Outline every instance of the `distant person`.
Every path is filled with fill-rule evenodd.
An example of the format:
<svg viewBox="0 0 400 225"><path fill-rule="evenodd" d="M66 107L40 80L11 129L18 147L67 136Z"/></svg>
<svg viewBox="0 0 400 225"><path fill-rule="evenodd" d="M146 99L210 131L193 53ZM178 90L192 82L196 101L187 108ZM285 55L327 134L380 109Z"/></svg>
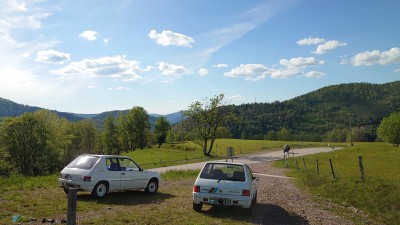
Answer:
<svg viewBox="0 0 400 225"><path fill-rule="evenodd" d="M284 149L284 153L289 153L290 150L290 146L287 144L285 144Z"/></svg>

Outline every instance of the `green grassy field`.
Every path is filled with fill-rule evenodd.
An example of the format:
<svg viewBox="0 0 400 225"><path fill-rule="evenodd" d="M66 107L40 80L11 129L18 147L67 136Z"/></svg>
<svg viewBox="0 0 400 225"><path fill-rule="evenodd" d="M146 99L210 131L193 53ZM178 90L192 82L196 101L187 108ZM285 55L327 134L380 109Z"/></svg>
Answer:
<svg viewBox="0 0 400 225"><path fill-rule="evenodd" d="M302 158L297 158L299 170L297 168L295 158L289 158L289 165L290 171L287 175L297 177L297 183L313 193L322 196L331 200L338 204L349 207L354 207L360 212L365 212L372 218L385 224L398 224L400 220L400 148L389 144L379 143L361 143L345 149L328 153L312 155L304 157L308 172L305 171ZM362 181L360 171L358 157L362 156L363 162L365 181ZM336 178L333 179L329 162L331 158ZM316 175L316 159L318 159L320 175ZM274 162L278 166L285 166L285 162Z"/></svg>
<svg viewBox="0 0 400 225"><path fill-rule="evenodd" d="M249 154L263 151L274 150L281 150L286 143L296 148L316 147L321 146L326 146L326 143L316 142L292 142L274 141L252 140L228 139L217 139L210 158L203 155L201 146L198 145L193 142L184 142L183 147L182 147L181 143L169 144L163 144L161 148L152 148L128 152L123 154L131 157L139 164L146 169L151 168L190 163L209 160L213 158L222 158L226 157L226 147L233 147L236 155Z"/></svg>

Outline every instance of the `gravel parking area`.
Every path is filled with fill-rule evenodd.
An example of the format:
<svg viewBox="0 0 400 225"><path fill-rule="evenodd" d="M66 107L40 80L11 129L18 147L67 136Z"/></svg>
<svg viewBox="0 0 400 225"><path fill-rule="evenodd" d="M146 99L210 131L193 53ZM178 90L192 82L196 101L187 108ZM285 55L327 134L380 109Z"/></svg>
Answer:
<svg viewBox="0 0 400 225"><path fill-rule="evenodd" d="M333 203L321 204L314 202L310 194L301 190L292 184L291 180L287 178L268 176L259 176L260 178L258 186L258 204L253 212L252 221L256 224L322 224L327 225L334 224L345 225L354 223L334 214L334 213L329 210ZM281 176L285 176L284 172L284 168L276 168L271 166L271 162L262 162L264 163L251 164L252 171L256 173Z"/></svg>

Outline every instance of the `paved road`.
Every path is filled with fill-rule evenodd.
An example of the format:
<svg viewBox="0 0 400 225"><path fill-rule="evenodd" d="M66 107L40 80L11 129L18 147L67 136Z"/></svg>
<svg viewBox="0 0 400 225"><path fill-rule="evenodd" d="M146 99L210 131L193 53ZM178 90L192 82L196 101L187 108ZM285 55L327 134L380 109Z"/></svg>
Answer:
<svg viewBox="0 0 400 225"><path fill-rule="evenodd" d="M238 156L233 158L233 162L237 162L250 164L264 162L268 162L278 160L283 160L283 150L278 151L270 151L254 155L242 156ZM165 172L169 170L188 170L193 169L193 170L202 168L205 162L196 163L166 167L148 169L151 171L159 172L160 173ZM319 153L324 152L329 152L333 149L329 147L324 147L320 148L314 148L292 149L290 155L292 156L294 152L294 156L300 156ZM335 148L335 151L340 149L339 148ZM217 161L226 161L224 160L214 160ZM227 160L231 162L231 159Z"/></svg>

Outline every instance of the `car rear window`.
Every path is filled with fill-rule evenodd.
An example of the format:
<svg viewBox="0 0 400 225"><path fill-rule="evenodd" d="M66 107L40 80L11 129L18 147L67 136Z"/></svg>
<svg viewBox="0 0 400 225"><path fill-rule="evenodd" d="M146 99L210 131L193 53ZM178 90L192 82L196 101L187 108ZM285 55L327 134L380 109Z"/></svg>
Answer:
<svg viewBox="0 0 400 225"><path fill-rule="evenodd" d="M68 165L67 164L67 168L75 168L79 169L88 170L92 169L93 167L100 158L99 157L91 156L80 156L74 160Z"/></svg>
<svg viewBox="0 0 400 225"><path fill-rule="evenodd" d="M207 163L203 169L200 175L200 178L205 179L223 180L236 181L243 182L247 179L245 179L245 174L244 169L242 165L231 164L211 163Z"/></svg>

